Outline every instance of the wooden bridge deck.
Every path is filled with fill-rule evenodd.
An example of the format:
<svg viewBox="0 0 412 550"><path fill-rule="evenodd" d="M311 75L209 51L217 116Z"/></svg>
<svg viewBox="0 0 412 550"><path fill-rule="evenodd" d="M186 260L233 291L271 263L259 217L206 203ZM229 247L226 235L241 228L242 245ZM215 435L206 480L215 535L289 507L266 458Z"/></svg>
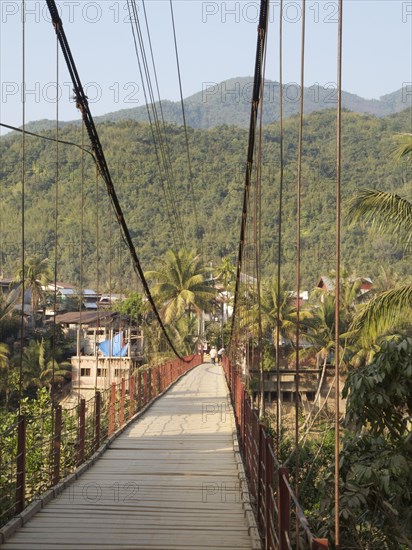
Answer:
<svg viewBox="0 0 412 550"><path fill-rule="evenodd" d="M221 367L203 364L190 372L117 438L96 464L38 513L3 546L4 550L110 549L232 549L253 548L242 504L232 436L233 418Z"/></svg>

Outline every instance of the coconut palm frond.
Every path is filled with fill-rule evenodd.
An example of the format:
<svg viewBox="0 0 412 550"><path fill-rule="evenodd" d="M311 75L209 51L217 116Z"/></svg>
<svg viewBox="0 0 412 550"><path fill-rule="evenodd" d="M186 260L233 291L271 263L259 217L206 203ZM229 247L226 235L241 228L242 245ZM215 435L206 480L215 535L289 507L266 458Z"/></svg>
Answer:
<svg viewBox="0 0 412 550"><path fill-rule="evenodd" d="M353 224L360 221L370 223L377 231L388 234L388 230L399 239L411 240L412 228L412 203L405 199L395 194L371 189L363 189L354 197L349 200L347 204L347 216Z"/></svg>
<svg viewBox="0 0 412 550"><path fill-rule="evenodd" d="M377 295L367 303L363 307L354 319L351 329L351 334L356 334L365 342L374 342L380 336L395 328L399 328L412 318L412 285L406 284L381 293Z"/></svg>
<svg viewBox="0 0 412 550"><path fill-rule="evenodd" d="M407 159L412 158L412 133L403 133L395 136L396 141L398 142L394 150L394 155L396 160L400 160L406 157Z"/></svg>

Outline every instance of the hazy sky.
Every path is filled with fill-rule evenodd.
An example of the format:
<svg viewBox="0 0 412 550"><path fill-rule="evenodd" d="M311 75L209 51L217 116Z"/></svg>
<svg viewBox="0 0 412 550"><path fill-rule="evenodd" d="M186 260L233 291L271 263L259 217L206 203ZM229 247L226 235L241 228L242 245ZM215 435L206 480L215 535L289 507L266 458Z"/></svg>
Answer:
<svg viewBox="0 0 412 550"><path fill-rule="evenodd" d="M125 0L63 0L58 2L65 30L94 115L142 105L143 99ZM200 91L208 84L239 76L253 75L259 2L250 1L224 1L174 0L174 6L184 97ZM400 88L412 91L412 0L344 0L343 89L368 98L376 98ZM26 77L28 90L32 92L27 99L27 121L55 117L56 38L44 0L27 0L26 47ZM21 125L22 36L21 31L21 0L0 0L1 18L1 122ZM307 0L306 85L317 83L326 86L336 81L337 2L322 0ZM146 0L146 5L162 98L176 100L179 96L171 23L169 0ZM300 68L301 1L284 1L284 82L299 82ZM278 80L279 2L271 3L268 51L267 78ZM60 81L61 87L60 116L63 121L79 118L74 105L70 100L71 87L62 56L60 56Z"/></svg>

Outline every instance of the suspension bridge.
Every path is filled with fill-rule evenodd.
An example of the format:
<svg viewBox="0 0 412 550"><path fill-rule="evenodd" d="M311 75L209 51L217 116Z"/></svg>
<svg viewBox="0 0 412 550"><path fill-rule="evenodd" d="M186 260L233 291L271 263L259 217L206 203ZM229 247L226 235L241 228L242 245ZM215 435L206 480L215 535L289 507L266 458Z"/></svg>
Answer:
<svg viewBox="0 0 412 550"><path fill-rule="evenodd" d="M261 120L268 19L268 0L261 0L247 156L229 353L222 366L203 363L201 354L182 358L165 324L148 285L113 179L55 0L46 0L60 49L72 81L76 105L82 117L82 145L61 141L57 130L55 138L45 138L55 142L58 156L60 144L74 145L93 158L98 176L104 181L113 212L136 274L167 345L176 358L153 368L137 372L86 400L82 399L68 416L56 405L41 421L53 425L52 437L46 441L32 435L33 421L20 410L17 421L0 436L2 447L0 462L2 468L1 501L3 520L9 520L0 531L0 542L5 549L134 548L246 548L253 549L328 548L328 541L313 533L299 502L299 399L296 399L296 486L290 486L288 470L278 460L281 412L278 404L274 439L264 423L264 399L260 399L260 411L256 409L241 374L240 341L243 334L238 312L246 295L244 273L248 268L253 275L254 295L260 296L260 255ZM157 76L154 85L148 77L149 70L135 1L127 1L140 73L146 76L145 94L158 163L162 174L162 188L175 245L185 245L184 225L176 203L173 170L163 128L163 114L154 107ZM339 371L335 376L335 474L335 547L339 548ZM340 92L341 49L339 45L338 60L337 160L337 243L336 266L339 273L340 251ZM297 274L296 295L300 297L300 217L303 97L302 90L299 130L297 205ZM193 216L197 217L172 6L170 1L184 125ZM42 138L34 132L26 132L23 100L22 154L22 263L24 267L24 227L25 141L27 134ZM283 144L281 139L281 167L278 236L278 286L281 276L282 194ZM297 298L295 393L299 396L299 302ZM33 460L38 460L38 479L26 478L26 465ZM302 17L301 91L304 80L305 17ZM258 315L256 353L260 359L262 335L261 319ZM339 0L338 38L341 45L342 4ZM336 278L336 316L339 321L339 282ZM59 168L56 162L56 206L58 202ZM85 131L90 143L90 150L84 144ZM339 348L337 344L335 363L339 366ZM339 325L336 321L336 342L339 338ZM58 233L58 217L56 208L56 242ZM277 332L277 357L280 344Z"/></svg>

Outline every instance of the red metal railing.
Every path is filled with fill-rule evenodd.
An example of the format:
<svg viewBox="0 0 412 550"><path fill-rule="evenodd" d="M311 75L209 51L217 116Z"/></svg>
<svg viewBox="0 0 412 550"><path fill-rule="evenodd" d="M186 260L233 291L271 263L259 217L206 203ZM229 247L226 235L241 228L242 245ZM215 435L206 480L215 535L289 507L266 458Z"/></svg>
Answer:
<svg viewBox="0 0 412 550"><path fill-rule="evenodd" d="M264 541L264 550L283 550L295 548L328 549L328 540L317 538L311 532L303 511L288 480L288 469L282 466L275 455L273 440L259 420L258 413L254 408L250 397L246 390L239 371L231 365L228 358L224 356L223 365L230 392L238 429L239 441L246 473L249 483L249 489L255 503L255 511L258 527ZM297 517L299 528L299 541L294 540L295 534L291 537L291 517Z"/></svg>
<svg viewBox="0 0 412 550"><path fill-rule="evenodd" d="M202 356L194 355L186 358L185 362L178 359L147 369L139 369L128 379L122 379L120 383L113 383L110 388L96 392L90 400L80 399L78 405L70 409L62 410L61 406L53 407L43 416L36 418L28 418L22 414L13 424L0 434L0 528L15 515L22 512L26 506L42 493L55 485L91 457L102 444L117 430L126 424L128 420L185 373L202 362Z"/></svg>

